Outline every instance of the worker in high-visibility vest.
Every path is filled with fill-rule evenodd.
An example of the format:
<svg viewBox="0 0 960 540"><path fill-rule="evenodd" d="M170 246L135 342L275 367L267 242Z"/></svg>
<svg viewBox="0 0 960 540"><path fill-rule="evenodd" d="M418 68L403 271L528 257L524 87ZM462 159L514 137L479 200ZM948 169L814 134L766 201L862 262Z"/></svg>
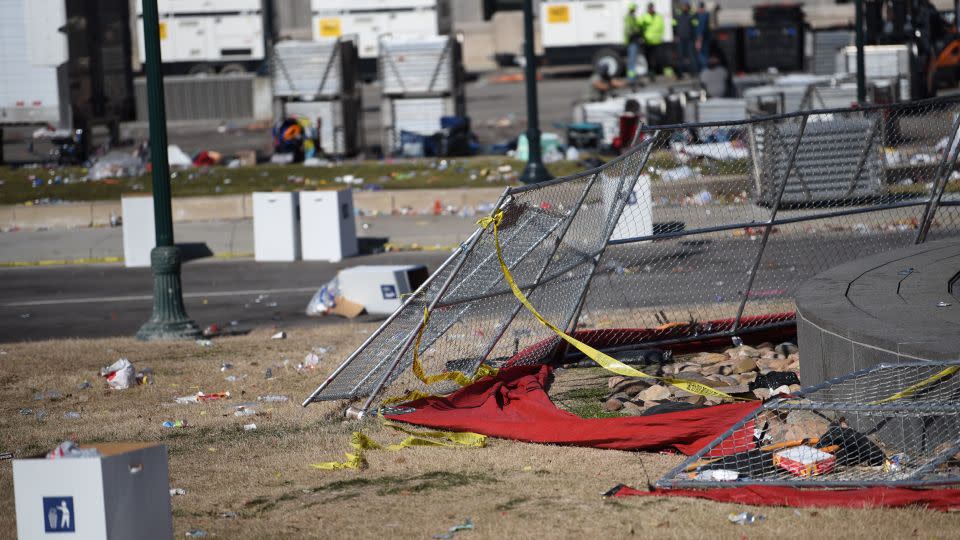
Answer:
<svg viewBox="0 0 960 540"><path fill-rule="evenodd" d="M657 56L659 48L663 44L665 32L665 21L663 16L657 12L652 2L647 5L647 10L638 20L639 24L643 31L644 47L644 52L648 67L648 72L652 82L658 69L658 60Z"/></svg>
<svg viewBox="0 0 960 540"><path fill-rule="evenodd" d="M626 72L628 80L632 85L636 80L637 74L636 65L639 52L643 44L643 29L640 24L637 14L637 5L632 2L627 5L627 12L624 19L624 31L625 41L627 48L627 63Z"/></svg>

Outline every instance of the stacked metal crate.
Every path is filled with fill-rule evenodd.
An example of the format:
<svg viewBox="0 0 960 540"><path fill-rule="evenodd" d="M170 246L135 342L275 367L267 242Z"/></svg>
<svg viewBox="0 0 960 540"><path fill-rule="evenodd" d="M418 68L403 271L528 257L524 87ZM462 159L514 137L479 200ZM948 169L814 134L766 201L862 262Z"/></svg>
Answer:
<svg viewBox="0 0 960 540"><path fill-rule="evenodd" d="M347 38L322 41L283 41L272 47L271 64L274 97L279 103L281 113L284 117L294 115L309 118L318 130L319 149L329 156L351 156L356 154L360 147L360 121L362 106L360 87L356 78L357 53L355 43Z"/></svg>
<svg viewBox="0 0 960 540"><path fill-rule="evenodd" d="M461 44L456 37L448 36L422 37L401 37L385 36L380 39L378 63L378 71L381 82L382 150L386 156L402 152L401 134L405 131L425 136L432 136L441 129L441 118L445 116L466 116Z"/></svg>

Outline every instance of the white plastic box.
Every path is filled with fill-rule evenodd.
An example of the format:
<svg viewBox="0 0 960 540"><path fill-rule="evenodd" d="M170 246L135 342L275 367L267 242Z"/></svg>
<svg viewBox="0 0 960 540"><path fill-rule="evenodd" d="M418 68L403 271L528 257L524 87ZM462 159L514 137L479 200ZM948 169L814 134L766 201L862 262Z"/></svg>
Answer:
<svg viewBox="0 0 960 540"><path fill-rule="evenodd" d="M150 254L156 243L153 198L143 196L141 197L122 197L121 202L124 263L125 267L147 267L151 265Z"/></svg>
<svg viewBox="0 0 960 540"><path fill-rule="evenodd" d="M283 192L254 192L253 197L254 241L255 260L259 262L286 262L295 261L300 258L300 219L297 193Z"/></svg>
<svg viewBox="0 0 960 540"><path fill-rule="evenodd" d="M364 305L368 314L381 315L391 315L402 303L404 295L411 293L429 277L426 267L422 265L365 265L344 269L339 272L338 278L341 295L349 300Z"/></svg>
<svg viewBox="0 0 960 540"><path fill-rule="evenodd" d="M173 537L166 446L147 443L110 443L91 446L100 450L101 457L49 459L18 459L13 462L14 488L18 537L22 540L45 539L73 540L116 539L169 539Z"/></svg>
<svg viewBox="0 0 960 540"><path fill-rule="evenodd" d="M352 190L337 190L301 192L299 196L300 214L300 234L303 260L315 260L335 262L357 254L358 250L352 194Z"/></svg>

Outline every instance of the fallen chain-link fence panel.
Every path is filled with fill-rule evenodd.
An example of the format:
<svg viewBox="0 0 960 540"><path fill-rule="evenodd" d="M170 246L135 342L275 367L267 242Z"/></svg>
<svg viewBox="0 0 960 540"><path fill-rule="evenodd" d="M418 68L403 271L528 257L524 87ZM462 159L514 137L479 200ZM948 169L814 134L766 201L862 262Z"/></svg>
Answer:
<svg viewBox="0 0 960 540"><path fill-rule="evenodd" d="M834 486L909 485L960 484L960 366L960 362L914 362L881 365L833 379L790 396L772 399L659 480L657 487L727 487L747 485Z"/></svg>
<svg viewBox="0 0 960 540"><path fill-rule="evenodd" d="M568 333L589 333L594 344L615 357L622 351L708 337L737 336L793 324L793 297L799 285L814 274L854 259L957 233L960 201L960 172L955 170L960 142L960 97L884 106L813 111L734 122L646 127L632 149L597 169L540 184L506 189L493 212L504 215L498 231L505 265L524 294L544 317ZM458 371L471 378L481 366L546 363L576 353L520 304L503 277L491 228L479 229L353 354L306 400L364 399L361 411L411 392L435 395L451 392L459 382L428 376ZM419 376L413 369L415 348L423 368ZM427 310L430 322L421 330Z"/></svg>

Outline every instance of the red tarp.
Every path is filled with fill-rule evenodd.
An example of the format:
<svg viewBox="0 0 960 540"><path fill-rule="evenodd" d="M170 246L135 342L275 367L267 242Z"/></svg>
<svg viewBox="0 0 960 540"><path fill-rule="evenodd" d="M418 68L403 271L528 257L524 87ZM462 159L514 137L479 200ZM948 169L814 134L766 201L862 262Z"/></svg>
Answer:
<svg viewBox="0 0 960 540"><path fill-rule="evenodd" d="M656 489L652 491L644 491L624 486L611 495L617 497L640 496L669 496L707 499L712 501L764 506L815 507L819 508L832 507L856 508L921 506L942 511L960 509L960 489L919 489L874 487L868 488L833 490L829 489L807 489L771 486L748 486L710 489L706 490L680 489Z"/></svg>
<svg viewBox="0 0 960 540"><path fill-rule="evenodd" d="M584 419L556 408L545 392L551 369L547 365L514 367L501 370L497 376L485 378L446 397L431 397L407 403L417 410L406 414L386 416L393 420L438 429L475 432L501 438L540 443L565 444L609 449L654 451L673 449L688 455L693 454L757 408L760 402L744 402L652 416L596 419ZM917 490L905 488L874 488L838 490L759 486L744 486L706 490L659 489L649 492L623 487L613 496L674 496L703 498L715 501L757 505L864 508L920 505L939 510L960 509L960 489ZM746 425L734 436L747 436L750 426Z"/></svg>
<svg viewBox="0 0 960 540"><path fill-rule="evenodd" d="M540 443L562 444L624 450L656 450L673 449L688 455L696 452L759 406L759 402L743 402L693 410L642 417L584 419L556 407L547 395L546 388L551 369L547 365L514 367L502 370L497 376L483 379L448 396L427 398L408 403L417 411L388 417L393 420L439 429L474 432L501 438Z"/></svg>

